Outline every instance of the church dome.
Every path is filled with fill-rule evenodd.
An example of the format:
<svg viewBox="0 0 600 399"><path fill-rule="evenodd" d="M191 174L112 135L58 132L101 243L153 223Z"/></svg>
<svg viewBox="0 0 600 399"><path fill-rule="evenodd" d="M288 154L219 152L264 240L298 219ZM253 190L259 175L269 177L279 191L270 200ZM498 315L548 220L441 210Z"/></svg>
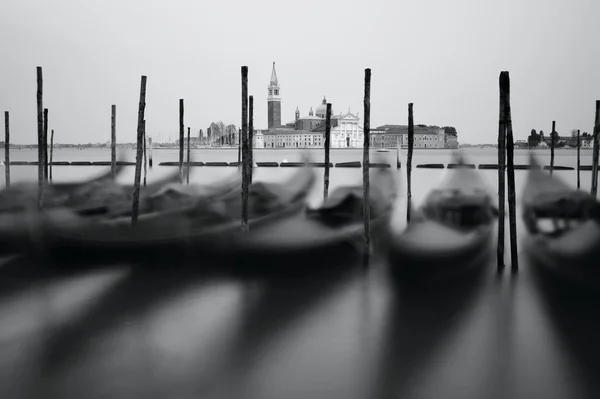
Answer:
<svg viewBox="0 0 600 399"><path fill-rule="evenodd" d="M318 116L324 118L326 117L327 107L327 101L325 97L324 97L321 104L316 108L316 113L315 111L316 116Z"/></svg>

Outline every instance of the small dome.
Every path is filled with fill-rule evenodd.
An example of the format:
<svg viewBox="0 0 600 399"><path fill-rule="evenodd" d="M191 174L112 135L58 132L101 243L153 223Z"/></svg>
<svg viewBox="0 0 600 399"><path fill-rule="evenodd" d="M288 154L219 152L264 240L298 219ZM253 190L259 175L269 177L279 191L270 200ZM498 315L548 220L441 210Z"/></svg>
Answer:
<svg viewBox="0 0 600 399"><path fill-rule="evenodd" d="M327 102L325 97L324 97L321 104L316 108L316 116L322 117L324 118L326 117L327 107Z"/></svg>

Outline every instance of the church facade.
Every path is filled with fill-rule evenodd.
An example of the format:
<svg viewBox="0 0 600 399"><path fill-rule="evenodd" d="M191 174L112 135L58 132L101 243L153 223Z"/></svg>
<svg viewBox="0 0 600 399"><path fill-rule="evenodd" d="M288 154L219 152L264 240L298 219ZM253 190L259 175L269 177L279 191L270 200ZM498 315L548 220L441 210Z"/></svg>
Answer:
<svg viewBox="0 0 600 399"><path fill-rule="evenodd" d="M296 108L294 121L289 122L284 125L281 124L281 100L280 87L275 68L274 62L268 90L267 104L268 112L268 130L263 132L263 142L264 148L315 148L324 147L327 104L326 96L316 108L315 113L311 107L307 116L301 116L299 108ZM331 148L362 148L364 140L363 132L358 115L350 112L334 114L332 109L330 134Z"/></svg>

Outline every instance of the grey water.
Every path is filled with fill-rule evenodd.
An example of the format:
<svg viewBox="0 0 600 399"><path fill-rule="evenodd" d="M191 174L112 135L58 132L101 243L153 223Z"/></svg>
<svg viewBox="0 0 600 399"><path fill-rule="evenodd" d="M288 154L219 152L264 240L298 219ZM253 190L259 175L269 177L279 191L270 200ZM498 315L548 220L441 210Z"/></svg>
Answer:
<svg viewBox="0 0 600 399"><path fill-rule="evenodd" d="M600 387L597 377L600 364L598 303L593 295L567 291L539 276L522 255L519 273L496 273L494 253L481 273L451 285L432 284L410 290L390 278L385 254L376 254L368 270L345 260L327 259L321 270L303 274L246 277L206 276L193 270L172 268L142 272L125 264L110 264L103 268L56 273L43 270L43 260L7 259L0 265L0 391L12 398L165 398L562 398L597 398ZM413 169L413 200L418 204L443 177L445 170ZM53 172L56 181L82 180L107 170L103 167L55 166ZM54 160L109 160L109 150L55 150ZM158 162L178 160L177 150L153 150L154 167L148 170L148 180L173 172L177 167L158 166ZM406 151L401 151L400 196L392 223L396 229L404 228ZM213 181L234 172L236 168L197 167L192 170L191 181L201 183ZM330 188L361 182L361 169L332 168ZM299 161L303 153L291 150L256 150L255 161ZM194 161L237 161L237 150L194 150ZM450 163L452 153L445 150L416 150L413 163ZM497 163L495 149L464 149L467 163ZM256 180L284 180L294 169L258 167L255 176ZM37 174L36 166L12 166L13 181L35 181ZM362 161L362 150L332 150L332 162ZM575 166L575 150L557 150L555 165ZM492 191L497 190L497 170L480 170ZM36 150L12 151L12 160L35 160ZM558 171L554 173L575 188L576 171ZM308 200L318 204L322 195L322 176ZM528 172L516 171L517 202ZM396 153L371 152L372 159L380 155L395 167ZM590 190L591 172L581 172L582 189ZM549 151L535 151L541 165L549 165ZM528 152L517 150L515 163L528 164ZM126 168L121 181L133 181L133 168ZM591 164L591 151L582 151L582 165ZM322 161L322 151L309 151L315 161ZM129 161L135 157L132 150L123 154ZM508 239L505 259L509 266Z"/></svg>

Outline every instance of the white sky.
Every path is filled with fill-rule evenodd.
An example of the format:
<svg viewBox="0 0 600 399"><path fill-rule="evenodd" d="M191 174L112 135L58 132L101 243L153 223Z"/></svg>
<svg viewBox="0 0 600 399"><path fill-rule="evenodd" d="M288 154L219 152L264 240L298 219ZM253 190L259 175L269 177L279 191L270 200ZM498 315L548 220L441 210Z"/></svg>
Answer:
<svg viewBox="0 0 600 399"><path fill-rule="evenodd" d="M141 74L148 77L146 117L148 135L177 138L179 98L185 99L185 123L195 132L216 120L241 125L241 65L249 66L249 91L255 98L255 127L267 127L267 86L275 60L282 93L282 122L293 120L296 105L305 116L310 106L316 109L325 94L336 112L350 110L363 116L364 68L372 68L371 126L407 123L407 104L414 101L415 123L456 126L461 143L491 143L496 142L498 114L498 77L501 70L510 71L515 139L524 139L532 128L549 132L554 119L561 134L568 134L572 128L592 132L595 102L600 96L599 0L400 0L340 1L114 0L3 0L0 5L0 111L10 110L12 143L37 143L36 106L36 65L44 68L44 107L49 109L50 128L55 130L55 142L64 143L108 142L110 135L110 104L117 104L117 136L119 142L135 142Z"/></svg>

